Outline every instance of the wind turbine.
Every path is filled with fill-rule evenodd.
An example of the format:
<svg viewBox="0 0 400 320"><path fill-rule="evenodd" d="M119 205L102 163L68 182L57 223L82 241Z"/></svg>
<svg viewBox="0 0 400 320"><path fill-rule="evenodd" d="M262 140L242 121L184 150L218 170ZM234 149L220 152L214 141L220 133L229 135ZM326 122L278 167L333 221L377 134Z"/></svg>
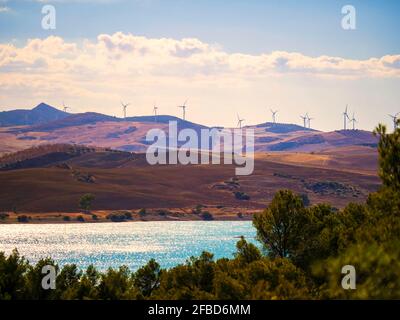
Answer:
<svg viewBox="0 0 400 320"><path fill-rule="evenodd" d="M238 121L237 125L241 130L242 126L242 122L246 120L245 119L241 119L239 116L239 114L237 114Z"/></svg>
<svg viewBox="0 0 400 320"><path fill-rule="evenodd" d="M303 119L303 124L304 128L307 128L306 121L307 123L308 114L303 115L305 116L301 116L299 117Z"/></svg>
<svg viewBox="0 0 400 320"><path fill-rule="evenodd" d="M353 111L352 119L349 119L349 122L353 122L352 123L353 130L355 130L355 123L358 122L355 118L354 112Z"/></svg>
<svg viewBox="0 0 400 320"><path fill-rule="evenodd" d="M306 117L307 115L308 124L308 128L311 129L311 120L314 120L314 118L310 118L307 112Z"/></svg>
<svg viewBox="0 0 400 320"><path fill-rule="evenodd" d="M66 110L70 108L66 106L65 107L64 101L63 104L63 111L66 112L68 111Z"/></svg>
<svg viewBox="0 0 400 320"><path fill-rule="evenodd" d="M129 104L124 104L121 100L121 104L123 108L124 118L126 118L126 111L127 107L131 104L127 103Z"/></svg>
<svg viewBox="0 0 400 320"><path fill-rule="evenodd" d="M270 110L272 114L273 123L276 123L276 115L278 112L278 110L275 111L271 109Z"/></svg>
<svg viewBox="0 0 400 320"><path fill-rule="evenodd" d="M187 108L186 102L187 104L187 100L186 100L183 105L179 106L178 107L178 108L182 108L183 112L183 120L185 120L186 106Z"/></svg>
<svg viewBox="0 0 400 320"><path fill-rule="evenodd" d="M155 118L155 122L157 122L157 113L158 107L155 105L154 104L153 110Z"/></svg>
<svg viewBox="0 0 400 320"><path fill-rule="evenodd" d="M391 117L393 119L394 131L397 129L397 122L398 118L397 118L400 113L400 112L399 112L394 115L390 115L389 113L389 117Z"/></svg>
<svg viewBox="0 0 400 320"><path fill-rule="evenodd" d="M348 105L346 105L346 108L344 112L343 111L344 121L344 130L346 130L346 125L347 121L345 120L350 120L349 116L348 115Z"/></svg>

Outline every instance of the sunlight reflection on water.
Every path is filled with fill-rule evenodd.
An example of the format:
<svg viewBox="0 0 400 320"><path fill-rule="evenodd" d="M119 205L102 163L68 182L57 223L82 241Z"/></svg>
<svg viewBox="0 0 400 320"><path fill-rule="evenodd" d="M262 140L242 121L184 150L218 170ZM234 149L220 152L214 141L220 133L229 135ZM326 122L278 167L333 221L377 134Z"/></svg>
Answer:
<svg viewBox="0 0 400 320"><path fill-rule="evenodd" d="M84 268L93 263L99 270L126 265L134 270L143 265L151 258L155 258L163 267L168 268L184 262L187 258L198 255L205 250L214 254L216 258L227 257L232 257L238 237L243 235L248 240L254 242L255 230L250 222L232 221L202 221L188 222L138 222L116 223L78 224L26 224L0 225L0 251L10 252L15 248L31 262L35 262L40 258L50 256L59 264L76 263L79 267Z"/></svg>

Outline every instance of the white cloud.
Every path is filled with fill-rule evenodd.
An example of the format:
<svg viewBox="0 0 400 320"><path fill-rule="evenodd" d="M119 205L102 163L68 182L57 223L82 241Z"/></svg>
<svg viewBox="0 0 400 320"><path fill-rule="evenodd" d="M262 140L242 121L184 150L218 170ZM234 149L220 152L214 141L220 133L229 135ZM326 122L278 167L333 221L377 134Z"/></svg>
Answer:
<svg viewBox="0 0 400 320"><path fill-rule="evenodd" d="M10 8L5 6L0 6L0 13L10 12Z"/></svg>
<svg viewBox="0 0 400 320"><path fill-rule="evenodd" d="M208 77L232 76L238 78L296 74L318 77L356 78L365 77L400 77L400 55L389 55L378 58L372 58L365 60L357 60L326 56L312 57L293 52L276 51L268 54L254 55L237 53L229 54L216 46L208 44L194 38L178 40L167 38L154 39L118 32L112 35L106 34L99 35L95 41L84 40L81 44L65 42L62 38L53 36L43 39L29 39L24 47L19 48L9 44L0 44L0 68L9 72L23 72L20 66L26 65L25 71L29 72L31 68L39 68L42 73L60 73L66 76L74 76L79 68L96 75L111 73L115 76L123 76L135 74L147 77L163 77L188 78L192 79ZM37 64L38 59L44 63ZM18 67L13 71L13 65Z"/></svg>

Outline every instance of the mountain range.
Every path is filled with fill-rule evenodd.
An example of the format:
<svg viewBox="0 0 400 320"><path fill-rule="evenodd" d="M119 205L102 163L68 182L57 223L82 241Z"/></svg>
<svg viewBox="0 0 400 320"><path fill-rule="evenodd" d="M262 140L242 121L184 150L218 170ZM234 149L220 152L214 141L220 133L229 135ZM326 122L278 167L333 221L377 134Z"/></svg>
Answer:
<svg viewBox="0 0 400 320"><path fill-rule="evenodd" d="M199 131L207 126L180 119L171 115L141 116L122 118L115 117L99 113L90 112L74 114L61 111L45 103L41 103L31 110L16 110L0 112L0 138L3 142L0 146L0 154L22 150L37 145L63 143L112 148L118 150L124 151L145 152L149 144L145 139L146 134L150 129L157 128L168 132L168 121L176 121L178 125L178 130L189 128ZM295 152L314 152L339 147L355 146L362 148L375 148L377 144L377 138L370 132L362 130L341 130L330 132L324 132L307 128L294 124L264 122L260 124L247 126L245 128L254 129L255 135L255 152L264 152L286 151Z"/></svg>

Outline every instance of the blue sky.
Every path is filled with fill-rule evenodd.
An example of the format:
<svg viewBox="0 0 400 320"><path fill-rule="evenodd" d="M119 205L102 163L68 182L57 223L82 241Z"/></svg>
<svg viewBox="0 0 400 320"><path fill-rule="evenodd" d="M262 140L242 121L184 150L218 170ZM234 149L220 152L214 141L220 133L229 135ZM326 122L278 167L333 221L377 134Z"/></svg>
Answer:
<svg viewBox="0 0 400 320"><path fill-rule="evenodd" d="M400 1L393 0L335 1L287 0L283 1L205 0L79 0L38 1L32 0L0 0L0 44L11 44L17 48L25 47L28 39L45 39L50 36L57 36L67 43L82 44L84 39L96 43L100 34L112 35L118 32L153 39L169 38L179 41L185 38L198 39L203 44L217 48L226 55L237 54L249 55L249 60L275 52L296 53L312 58L324 56L360 61L387 56L397 57L400 53ZM239 88L241 96L234 89L228 90L228 78L225 74L221 81L214 72L209 87L203 76L191 87L186 84L189 78L168 69L169 78L172 72L176 86L158 83L157 76L161 72L148 68L140 72L148 85L140 91L136 82L132 81L132 86L137 86L133 95L126 88L117 94L137 104L137 112L147 113L147 106L156 101L161 104L165 103L165 113L175 113L175 99L184 100L188 95L193 105L192 120L212 124L230 125L224 112L241 112L248 121L257 122L261 111L269 106L287 111L281 115L289 122L299 122L298 113L305 111L317 114L315 124L320 129L330 130L336 127L332 120L348 102L361 117L360 126L367 129L373 128L377 120L390 124L385 114L400 111L398 90L399 78L397 72L400 68L397 58L391 58L392 69L382 74L371 76L371 70L356 71L366 76L336 79L323 74L323 80L308 73L303 75L298 69L289 75L286 71L255 81L253 73L245 74L233 84ZM69 89L65 89L65 100L74 105L76 111L93 110L98 107L102 112L115 113L120 112L107 105L113 100L95 99L96 90L71 71L67 74ZM0 103L0 108L7 109L37 102L40 93L44 100L60 105L60 100L49 85L43 92L37 92L37 88L24 89L17 85L7 83L7 88L0 89L0 96L6 104ZM41 30L41 7L47 3L53 4L57 11L57 29L52 31ZM349 3L357 9L357 30L342 30L340 22L342 17L341 7ZM23 76L21 69L16 70L15 65L21 65L21 61L7 61L8 65L0 69L0 80L8 75ZM213 108L213 103L221 107L221 112L211 119L202 113L200 105L205 104ZM49 66L57 63L38 56L32 64L45 61ZM242 105L247 101L253 105L264 105L253 109ZM89 72L105 73L94 67ZM77 97L83 85L82 100ZM76 90L75 96L67 96L71 90ZM286 62L286 55L275 60ZM178 90L187 90L181 96ZM114 82L119 83L125 74ZM21 97L21 92L26 92L25 97ZM324 68L318 67L318 74ZM215 68L214 64L206 68ZM385 115L380 115L382 108ZM30 96L29 91L36 92Z"/></svg>
<svg viewBox="0 0 400 320"><path fill-rule="evenodd" d="M218 43L230 52L261 53L276 50L297 51L314 56L324 54L349 58L366 58L388 54L396 54L400 52L400 1L390 0L337 1L293 0L274 1L256 0L101 0L86 0L33 1L10 0L2 5L11 8L11 13L0 15L0 41L9 41L13 39L24 40L28 38L48 36L49 32L68 39L85 38L94 38L100 33L113 33L119 31L154 37L170 37L174 38L195 37L209 43ZM41 11L44 1L53 4L57 10L57 29L54 33L42 30L40 24ZM357 10L357 29L350 32L343 31L340 25L342 5L352 4Z"/></svg>

